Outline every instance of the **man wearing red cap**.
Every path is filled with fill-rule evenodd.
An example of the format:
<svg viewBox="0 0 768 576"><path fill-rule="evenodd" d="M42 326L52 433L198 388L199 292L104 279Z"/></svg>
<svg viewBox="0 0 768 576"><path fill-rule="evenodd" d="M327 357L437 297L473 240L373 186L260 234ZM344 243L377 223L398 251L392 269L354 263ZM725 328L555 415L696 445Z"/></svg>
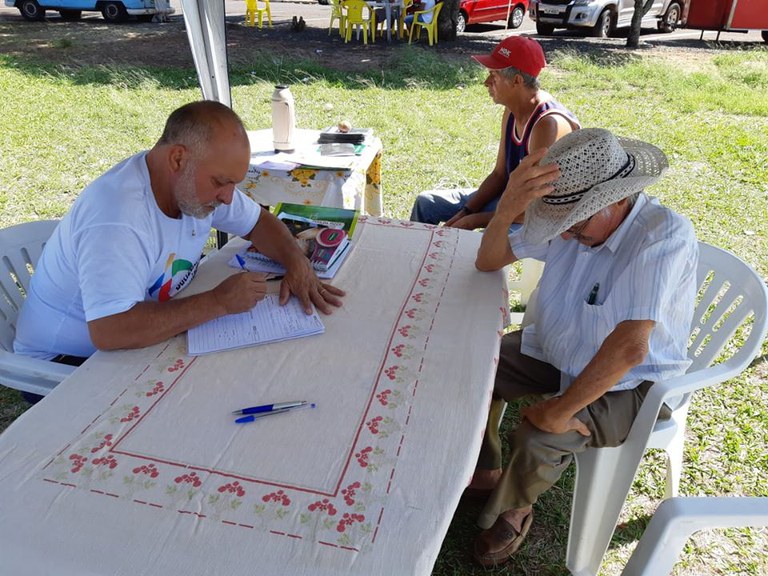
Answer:
<svg viewBox="0 0 768 576"><path fill-rule="evenodd" d="M542 48L536 40L522 36L511 36L501 41L488 55L471 56L490 71L485 84L493 101L505 107L502 122L502 135L495 166L476 191L456 189L423 192L416 198L410 220L435 224L443 222L448 226L470 229L485 227L490 220L499 198L507 186L510 174L524 157L534 150L547 147L563 136L580 127L576 117L548 93L539 88L538 75L546 64Z"/></svg>

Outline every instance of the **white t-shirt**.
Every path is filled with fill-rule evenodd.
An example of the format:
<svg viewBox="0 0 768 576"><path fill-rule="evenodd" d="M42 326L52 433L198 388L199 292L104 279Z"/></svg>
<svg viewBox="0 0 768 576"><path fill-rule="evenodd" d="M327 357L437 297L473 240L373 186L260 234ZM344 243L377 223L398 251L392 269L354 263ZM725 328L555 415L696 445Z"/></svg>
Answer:
<svg viewBox="0 0 768 576"><path fill-rule="evenodd" d="M523 353L548 363L561 371L561 390L565 390L593 358L606 338L620 322L628 320L651 320L656 323L649 340L649 352L642 363L628 371L611 391L631 389L646 380L655 382L684 373L690 363L687 357L687 348L694 308L698 246L692 225L687 219L660 205L657 200L641 194L627 217L604 243L594 248L557 236L548 243L533 245L523 242L521 232L510 235L511 250L518 258L531 257L547 262L538 289L535 321L523 330L521 349ZM590 304L590 292L596 291L594 302Z"/></svg>
<svg viewBox="0 0 768 576"><path fill-rule="evenodd" d="M170 218L159 209L152 191L146 161L145 151L123 161L90 184L77 199L54 232L44 249L32 278L29 293L18 319L14 349L18 353L49 360L58 354L88 357L96 350L90 338L86 322L127 311L140 301L163 301L172 298L192 281L211 227L236 235L247 235L259 219L260 207L236 189L231 205L220 205L209 217L198 219L183 214L179 219Z"/></svg>

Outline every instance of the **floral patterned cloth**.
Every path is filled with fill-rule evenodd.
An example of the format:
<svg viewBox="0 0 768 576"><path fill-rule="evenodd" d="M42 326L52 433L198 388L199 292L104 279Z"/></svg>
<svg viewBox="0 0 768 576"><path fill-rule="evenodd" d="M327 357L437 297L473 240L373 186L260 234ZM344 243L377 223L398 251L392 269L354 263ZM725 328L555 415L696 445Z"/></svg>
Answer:
<svg viewBox="0 0 768 576"><path fill-rule="evenodd" d="M240 189L260 204L272 206L280 202L331 206L354 209L373 216L382 216L381 160L382 154L382 142L375 137L366 147L350 169L316 169L300 166L291 170L263 167L259 155L253 158L245 180L238 185ZM252 153L270 147L271 130L249 132L252 144ZM309 142L320 132L301 130L301 147L318 146Z"/></svg>
<svg viewBox="0 0 768 576"><path fill-rule="evenodd" d="M256 565L263 574L429 574L461 493L471 475L482 436L502 330L508 316L505 274L476 272L472 263L480 240L478 233L363 216L355 234L353 251L333 281L347 291L343 307L324 319L325 335L199 357L187 356L184 336L141 350L97 354L0 437L0 488L4 495L0 508L0 553L10 573L172 573L171 567L185 565L185 574L250 574ZM302 399L317 403L317 407L257 420L248 425L234 425L232 411L249 405ZM204 290L235 271L225 263L244 241L236 239L203 264L190 290ZM124 556L114 553L126 546L144 553ZM71 560L75 550L90 551Z"/></svg>

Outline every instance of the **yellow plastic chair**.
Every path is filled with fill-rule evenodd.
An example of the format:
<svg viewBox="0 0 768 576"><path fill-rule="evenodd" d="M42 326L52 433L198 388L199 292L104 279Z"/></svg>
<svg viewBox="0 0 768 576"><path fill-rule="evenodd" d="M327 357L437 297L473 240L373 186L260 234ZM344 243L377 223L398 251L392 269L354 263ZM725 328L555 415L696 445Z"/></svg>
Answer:
<svg viewBox="0 0 768 576"><path fill-rule="evenodd" d="M400 10L400 15L398 24L399 38L402 40L407 32L407 25L405 22L405 18L407 14L407 10L413 5L414 0L403 0L403 6Z"/></svg>
<svg viewBox="0 0 768 576"><path fill-rule="evenodd" d="M258 18L258 26L260 30L262 27L264 14L266 14L268 22L268 27L272 27L270 0L246 0L246 7L245 20L246 26L254 26L256 18Z"/></svg>
<svg viewBox="0 0 768 576"><path fill-rule="evenodd" d="M438 41L438 17L443 4L442 2L434 4L436 5L429 10L421 11L415 11L413 14L413 20L411 24L409 36L409 44L411 43L414 31L418 26L417 40L419 39L422 29L426 29L428 34L428 41L430 46L431 46ZM433 16L431 22L427 23L423 22L420 17L431 13Z"/></svg>
<svg viewBox="0 0 768 576"><path fill-rule="evenodd" d="M352 29L356 26L358 38L362 28L364 45L366 44L369 32L371 36L372 44L375 40L375 23L373 11L367 3L362 0L342 0L342 7L345 12L345 22L346 26L345 43L351 39ZM368 14L367 18L363 15L366 10Z"/></svg>
<svg viewBox="0 0 768 576"><path fill-rule="evenodd" d="M339 34L343 37L345 33L346 23L346 18L343 10L342 9L341 0L329 0L329 4L331 7L331 12L329 26L329 36L333 29L334 21L338 20Z"/></svg>

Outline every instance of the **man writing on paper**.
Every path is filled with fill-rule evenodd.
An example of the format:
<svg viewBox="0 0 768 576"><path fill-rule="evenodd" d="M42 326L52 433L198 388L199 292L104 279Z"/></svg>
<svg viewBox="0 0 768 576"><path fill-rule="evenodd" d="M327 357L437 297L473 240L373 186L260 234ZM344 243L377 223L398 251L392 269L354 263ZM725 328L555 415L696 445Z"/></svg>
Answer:
<svg viewBox="0 0 768 576"><path fill-rule="evenodd" d="M341 303L342 290L320 282L286 227L234 187L246 176L250 158L249 140L241 120L231 109L214 101L200 101L183 106L172 113L159 140L151 150L131 156L94 181L79 196L46 245L31 281L30 292L19 317L14 346L15 352L46 359L78 363L98 349L109 350L150 346L222 315L238 313L251 309L267 293L264 274L244 273L227 278L214 289L184 299L175 297L193 278L211 227L249 238L258 250L284 265L287 270L280 289L280 302L284 304L293 293L309 314L313 304L324 314Z"/></svg>
<svg viewBox="0 0 768 576"><path fill-rule="evenodd" d="M540 89L538 76L546 64L543 51L538 41L522 36L510 36L499 43L489 55L474 55L474 59L489 70L485 84L493 101L504 106L501 128L502 137L493 171L485 178L476 191L463 189L426 191L419 194L412 209L410 220L433 224L444 222L448 226L469 229L483 228L489 223L501 194L507 189L511 174L530 151L549 146L563 136L580 127L577 118L550 94ZM516 224L522 222L522 214L515 219Z"/></svg>
<svg viewBox="0 0 768 576"><path fill-rule="evenodd" d="M696 291L697 242L690 222L642 193L643 189L657 180L668 166L663 152L648 143L617 138L605 129L583 129L563 137L547 151L538 151L525 158L513 177L515 194L504 194L481 242L475 266L481 270L497 270L519 258L532 257L546 261L531 325L503 336L494 390L494 399L474 479L468 490L490 496L478 523L484 529L474 544L474 558L485 567L505 563L518 550L532 522L533 505L540 494L551 488L572 460L572 454L590 447L618 446L624 442L637 412L653 382L684 373L689 363L686 350ZM529 395L553 395L521 410L522 422L510 436L511 458L502 472L498 428L502 399L510 401ZM525 211L525 227L508 236L509 224Z"/></svg>

